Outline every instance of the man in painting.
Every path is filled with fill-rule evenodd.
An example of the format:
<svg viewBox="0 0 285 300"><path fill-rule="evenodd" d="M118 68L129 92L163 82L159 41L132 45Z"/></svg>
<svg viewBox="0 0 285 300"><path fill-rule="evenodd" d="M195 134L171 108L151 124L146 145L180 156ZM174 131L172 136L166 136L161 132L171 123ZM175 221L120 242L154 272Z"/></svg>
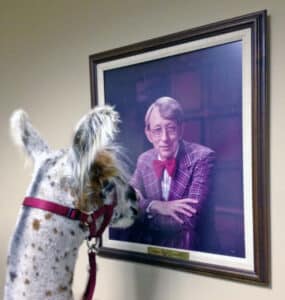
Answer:
<svg viewBox="0 0 285 300"><path fill-rule="evenodd" d="M183 133L183 111L180 104L174 99L169 97L160 97L148 109L145 116L145 133L149 142L153 145L153 149L147 151L139 156L136 168L131 180L131 185L135 188L140 199L141 216L138 220L136 230L138 242L161 246L185 249L192 249L196 247L197 240L196 226L203 203L208 193L210 176L214 163L214 151L204 146L194 143L187 142L182 139Z"/></svg>

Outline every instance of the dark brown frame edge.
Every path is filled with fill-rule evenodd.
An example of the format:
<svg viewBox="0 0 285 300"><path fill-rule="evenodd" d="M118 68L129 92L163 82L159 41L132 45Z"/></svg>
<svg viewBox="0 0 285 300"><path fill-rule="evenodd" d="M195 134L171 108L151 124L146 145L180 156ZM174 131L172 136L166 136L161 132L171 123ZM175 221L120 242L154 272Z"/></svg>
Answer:
<svg viewBox="0 0 285 300"><path fill-rule="evenodd" d="M223 267L211 264L192 262L187 262L169 258L134 252L103 247L100 248L99 255L105 257L117 259L122 259L130 261L150 264L163 267L169 267L185 271L223 278L242 282L268 286L270 282L269 208L268 177L269 140L268 137L268 111L269 107L267 93L267 11L263 10L234 18L160 37L118 48L94 54L89 56L91 96L91 107L98 105L96 65L101 63L138 54L168 47L203 38L205 38L247 28L251 29L252 36L251 40L252 44L252 125L253 163L252 167L253 173L253 216L254 238L254 271L252 272L240 269Z"/></svg>

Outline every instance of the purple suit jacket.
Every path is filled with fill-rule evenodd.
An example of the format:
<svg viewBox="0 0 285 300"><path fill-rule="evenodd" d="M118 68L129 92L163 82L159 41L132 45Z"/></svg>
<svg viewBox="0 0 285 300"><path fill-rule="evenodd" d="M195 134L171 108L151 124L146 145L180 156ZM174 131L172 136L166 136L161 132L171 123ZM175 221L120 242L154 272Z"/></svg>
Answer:
<svg viewBox="0 0 285 300"><path fill-rule="evenodd" d="M156 176L152 166L152 161L158 157L158 155L155 149L148 150L139 156L136 169L131 180L131 185L140 191L143 197L140 201L140 206L142 214L140 219L143 224L143 242L163 246L186 249L192 249L197 241L196 236L195 227L203 202L207 196L210 184L209 181L215 158L214 151L209 148L198 144L182 141L177 156L177 166L176 171L171 183L168 201L186 198L198 199L198 203L194 205L197 210L196 216L190 217L182 216L184 223L180 224L171 217L164 216L156 214L151 217L146 213L146 209L152 200L162 200L161 182Z"/></svg>

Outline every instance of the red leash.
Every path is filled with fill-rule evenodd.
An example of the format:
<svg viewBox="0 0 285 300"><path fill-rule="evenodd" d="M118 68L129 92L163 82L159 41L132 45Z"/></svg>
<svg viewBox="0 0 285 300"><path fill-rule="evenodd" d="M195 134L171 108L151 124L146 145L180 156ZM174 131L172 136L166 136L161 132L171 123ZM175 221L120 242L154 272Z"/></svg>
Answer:
<svg viewBox="0 0 285 300"><path fill-rule="evenodd" d="M88 253L89 259L89 264L90 268L89 273L89 279L86 286L84 296L83 294L82 300L92 300L92 296L93 296L96 284L96 253L94 252L90 252Z"/></svg>
<svg viewBox="0 0 285 300"><path fill-rule="evenodd" d="M89 226L89 236L87 240L88 251L89 259L89 277L87 285L82 300L92 300L96 284L96 254L98 249L97 240L102 234L109 223L111 219L113 212L114 205L106 205L102 206L99 210L94 212L91 214L87 214L82 212L77 209L71 208L54 203L46 200L30 197L26 197L23 202L23 205L26 206L37 208L57 214L73 220L77 220ZM96 231L96 219L103 215L104 218L100 228Z"/></svg>

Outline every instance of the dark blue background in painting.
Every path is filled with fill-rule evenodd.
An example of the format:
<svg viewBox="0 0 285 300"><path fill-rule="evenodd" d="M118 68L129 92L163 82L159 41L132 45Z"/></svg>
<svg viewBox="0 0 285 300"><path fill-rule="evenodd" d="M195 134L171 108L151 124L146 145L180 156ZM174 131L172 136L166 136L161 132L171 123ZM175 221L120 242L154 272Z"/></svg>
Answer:
<svg viewBox="0 0 285 300"><path fill-rule="evenodd" d="M134 170L138 155L151 147L144 134L144 116L147 109L154 100L162 96L172 96L180 102L185 112L186 117L184 139L205 145L215 150L217 155L217 159L213 179L213 188L206 202L199 227L201 242L198 251L223 254L232 256L245 257L244 241L243 187L242 182L242 123L241 119L242 105L242 42L238 41L222 45L148 62L111 70L104 72L105 92L105 99L107 103L114 105L119 112L122 120L119 142L124 146L131 161L130 171ZM132 241L131 229L125 231L110 229L110 238Z"/></svg>

